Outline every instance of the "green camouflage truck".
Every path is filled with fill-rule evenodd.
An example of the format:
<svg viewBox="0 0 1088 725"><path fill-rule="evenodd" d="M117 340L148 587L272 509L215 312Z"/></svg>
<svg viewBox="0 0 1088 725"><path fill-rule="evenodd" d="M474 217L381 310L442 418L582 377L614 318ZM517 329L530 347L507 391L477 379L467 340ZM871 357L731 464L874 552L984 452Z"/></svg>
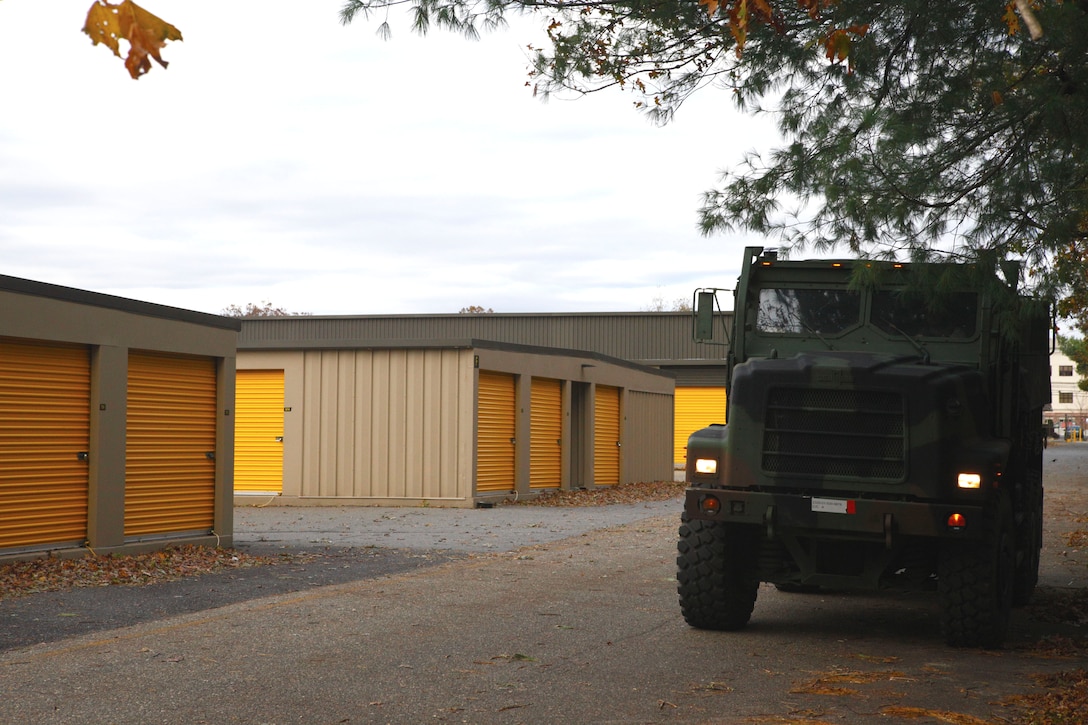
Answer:
<svg viewBox="0 0 1088 725"><path fill-rule="evenodd" d="M1042 531L1042 408L1050 402L1049 363L1052 324L1048 304L1017 292L1017 268L946 263L902 264L840 260L785 261L759 247L747 248L736 290L728 348L727 421L692 433L687 445L685 501L678 541L678 593L685 622L700 629L737 630L748 625L762 581L788 592L824 589L934 590L939 599L943 635L950 646L1000 647L1006 637L1011 606L1027 604L1037 583ZM714 291L697 293L696 338L708 341L712 333Z"/></svg>

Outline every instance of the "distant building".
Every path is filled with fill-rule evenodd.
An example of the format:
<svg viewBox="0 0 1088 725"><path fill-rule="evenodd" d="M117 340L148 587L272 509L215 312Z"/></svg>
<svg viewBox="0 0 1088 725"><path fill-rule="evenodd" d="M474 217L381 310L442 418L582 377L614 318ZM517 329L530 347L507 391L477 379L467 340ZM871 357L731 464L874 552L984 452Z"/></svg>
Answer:
<svg viewBox="0 0 1088 725"><path fill-rule="evenodd" d="M282 504L324 501L465 505L552 488L588 487L636 481L672 479L691 431L725 420L725 347L693 342L690 313L681 312L404 315L269 318L243 319L239 342L239 402L236 495L278 495ZM419 470L419 458L436 448L421 430L423 411L439 409L448 422L444 441L455 435L465 445L456 460L447 458L442 469ZM249 399L266 401L266 411L248 424ZM417 452L404 459L418 469L408 472L399 461L404 440ZM389 476L384 459L391 454L396 467ZM397 407L408 397L417 412ZM268 420L279 409L284 420Z"/></svg>
<svg viewBox="0 0 1088 725"><path fill-rule="evenodd" d="M1083 431L1088 425L1088 392L1081 390L1078 384L1082 377L1076 373L1076 363L1058 349L1051 355L1050 376L1051 380L1052 398L1050 409L1044 413L1044 422L1052 423L1059 436L1064 436L1066 432L1076 429Z"/></svg>

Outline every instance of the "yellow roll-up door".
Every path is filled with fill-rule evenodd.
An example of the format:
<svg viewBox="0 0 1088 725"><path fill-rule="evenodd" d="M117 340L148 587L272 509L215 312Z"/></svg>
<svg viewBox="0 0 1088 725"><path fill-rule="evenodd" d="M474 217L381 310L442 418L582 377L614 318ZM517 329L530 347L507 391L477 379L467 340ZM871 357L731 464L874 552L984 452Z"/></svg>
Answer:
<svg viewBox="0 0 1088 725"><path fill-rule="evenodd" d="M562 389L560 380L533 378L531 382L530 441L530 487L543 489L548 488L558 488L561 484L562 422Z"/></svg>
<svg viewBox="0 0 1088 725"><path fill-rule="evenodd" d="M278 494L282 492L283 476L284 392L284 370L238 370L236 374L234 484L235 493L265 493Z"/></svg>
<svg viewBox="0 0 1088 725"><path fill-rule="evenodd" d="M513 375L480 370L479 379L477 454L477 473L476 486L477 492L502 491L514 490L516 486L515 479L516 422L515 411L515 380Z"/></svg>
<svg viewBox="0 0 1088 725"><path fill-rule="evenodd" d="M676 387L674 395L674 463L683 463L686 459L686 447L689 436L694 432L715 423L725 423L726 405L726 395L724 387Z"/></svg>
<svg viewBox="0 0 1088 725"><path fill-rule="evenodd" d="M88 495L88 463L79 455L89 451L90 356L87 347L44 344L0 338L0 549L44 544L83 543L87 535Z"/></svg>
<svg viewBox="0 0 1088 725"><path fill-rule="evenodd" d="M132 351L129 357L126 439L125 536L212 530L214 518L216 417L216 379L215 360L208 358Z"/></svg>
<svg viewBox="0 0 1088 725"><path fill-rule="evenodd" d="M594 425L594 484L599 485L613 485L619 483L621 430L620 423L620 389L610 386L596 385Z"/></svg>

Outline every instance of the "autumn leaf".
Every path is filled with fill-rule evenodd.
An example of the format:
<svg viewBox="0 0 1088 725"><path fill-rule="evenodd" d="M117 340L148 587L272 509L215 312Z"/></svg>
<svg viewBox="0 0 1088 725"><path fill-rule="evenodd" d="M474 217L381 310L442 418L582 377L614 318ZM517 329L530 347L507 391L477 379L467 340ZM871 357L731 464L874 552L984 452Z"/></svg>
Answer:
<svg viewBox="0 0 1088 725"><path fill-rule="evenodd" d="M698 0L698 4L707 6L707 12L708 16L713 16L717 11L719 7L719 3L718 0Z"/></svg>
<svg viewBox="0 0 1088 725"><path fill-rule="evenodd" d="M151 70L151 57L165 69L169 64L161 58L160 51L168 40L182 40L181 32L177 28L145 10L129 0L124 0L115 6L106 0L96 0L89 10L83 31L91 38L93 44L102 43L111 49L116 56L121 57L119 39L127 40L130 46L125 65L134 80Z"/></svg>
<svg viewBox="0 0 1088 725"><path fill-rule="evenodd" d="M854 24L845 29L837 29L833 30L825 36L824 43L827 58L833 63L848 61L848 66L852 72L852 61L850 54L854 37L861 38L867 34L869 25L858 25Z"/></svg>
<svg viewBox="0 0 1088 725"><path fill-rule="evenodd" d="M1008 28L1009 35L1016 35L1020 29L1020 22L1019 17L1016 12L1016 5L1015 1L1011 1L1006 4L1005 12L1002 19Z"/></svg>

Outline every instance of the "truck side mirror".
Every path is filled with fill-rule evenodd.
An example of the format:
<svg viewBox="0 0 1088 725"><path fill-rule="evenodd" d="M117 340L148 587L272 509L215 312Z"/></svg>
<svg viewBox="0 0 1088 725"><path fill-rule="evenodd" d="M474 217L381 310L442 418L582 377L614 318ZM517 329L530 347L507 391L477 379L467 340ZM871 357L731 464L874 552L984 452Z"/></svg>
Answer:
<svg viewBox="0 0 1088 725"><path fill-rule="evenodd" d="M716 303L716 296L714 291L699 290L696 294L695 325L695 333L694 337L697 342L709 341L713 339L714 315Z"/></svg>

